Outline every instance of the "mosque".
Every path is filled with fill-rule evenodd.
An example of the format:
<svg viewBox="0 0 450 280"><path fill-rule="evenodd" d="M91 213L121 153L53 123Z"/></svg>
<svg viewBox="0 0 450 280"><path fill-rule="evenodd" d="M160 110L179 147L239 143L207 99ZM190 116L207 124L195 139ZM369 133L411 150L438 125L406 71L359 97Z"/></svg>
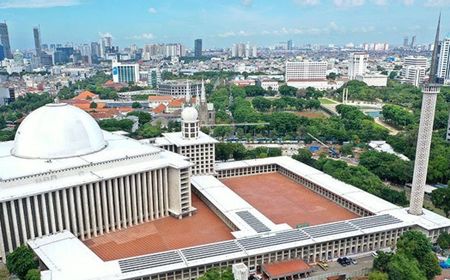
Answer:
<svg viewBox="0 0 450 280"><path fill-rule="evenodd" d="M4 262L6 255L22 244L27 244L39 258L43 280L133 279L154 280L196 279L212 267L229 267L235 264L244 264L249 270L269 274L270 266L291 262L299 264L296 274L302 277L310 272L309 264L325 259L332 260L342 256L364 254L372 251L394 247L401 234L411 229L420 230L434 242L442 231L450 232L450 220L423 208L420 200L412 200L410 208L402 208L355 187L341 182L322 172L288 157L280 157L216 163L214 148L216 140L200 131L199 114L193 106L188 106L182 110L181 132L169 133L151 141L139 141L101 130L93 118L81 110L63 103L46 104L29 114L19 126L14 141L0 143L0 260ZM156 242L147 245L145 237L156 230L156 223L172 225ZM127 253L113 258L105 258L116 247L108 247L115 242L115 238L123 238L126 245L121 247ZM211 237L225 227L226 235L220 241L205 243L201 240ZM107 241L101 252L87 245L104 236ZM210 218L195 224L189 222L207 212ZM167 249L154 249L164 242L165 235L170 235ZM190 245L176 246L186 240L191 241ZM203 207L197 209L193 202ZM141 251L146 245L150 249Z"/></svg>

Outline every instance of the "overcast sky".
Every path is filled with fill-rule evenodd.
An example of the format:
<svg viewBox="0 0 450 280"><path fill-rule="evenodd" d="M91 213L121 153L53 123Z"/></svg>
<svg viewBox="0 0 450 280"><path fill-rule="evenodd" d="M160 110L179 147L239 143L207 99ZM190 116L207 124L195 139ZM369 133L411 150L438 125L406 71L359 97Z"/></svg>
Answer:
<svg viewBox="0 0 450 280"><path fill-rule="evenodd" d="M392 44L401 44L405 36L417 35L417 43L429 43L433 40L438 14L442 10L442 36L446 36L450 26L450 0L0 0L0 20L8 23L12 49L33 48L32 27L40 25L43 43L89 42L98 40L101 34L110 33L113 37L114 44L124 47L134 43L140 46L149 43L180 42L192 49L194 38L202 38L204 48L221 47L228 47L237 42L248 42L259 45L270 46L282 41L292 39L295 45L302 45L306 43L335 44L373 42L388 42Z"/></svg>

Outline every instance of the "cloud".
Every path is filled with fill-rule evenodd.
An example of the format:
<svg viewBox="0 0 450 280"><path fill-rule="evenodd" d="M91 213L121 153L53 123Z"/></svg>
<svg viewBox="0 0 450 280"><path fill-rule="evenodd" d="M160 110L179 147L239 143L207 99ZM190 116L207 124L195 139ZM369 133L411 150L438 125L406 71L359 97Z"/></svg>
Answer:
<svg viewBox="0 0 450 280"><path fill-rule="evenodd" d="M253 0L241 0L242 5L247 6L245 7L249 7L252 6L253 2Z"/></svg>
<svg viewBox="0 0 450 280"><path fill-rule="evenodd" d="M21 8L44 8L61 7L65 7L77 5L81 4L80 0L27 0L29 1L21 0L4 0L0 1L0 9Z"/></svg>
<svg viewBox="0 0 450 280"><path fill-rule="evenodd" d="M152 14L156 14L157 12L156 8L152 7L151 6L148 10L149 13Z"/></svg>
<svg viewBox="0 0 450 280"><path fill-rule="evenodd" d="M431 7L439 7L450 6L450 0L426 0L424 4L424 6Z"/></svg>
<svg viewBox="0 0 450 280"><path fill-rule="evenodd" d="M358 6L362 6L365 2L364 0L333 0L334 5L340 8L354 7Z"/></svg>
<svg viewBox="0 0 450 280"><path fill-rule="evenodd" d="M151 40L155 38L154 34L150 33L143 33L141 34L132 36L131 39L140 40Z"/></svg>
<svg viewBox="0 0 450 280"><path fill-rule="evenodd" d="M294 3L304 6L314 6L320 4L320 0L294 0Z"/></svg>
<svg viewBox="0 0 450 280"><path fill-rule="evenodd" d="M218 34L217 36L220 37L224 38L231 37L237 37L242 36L240 37L245 37L250 36L255 34L252 33L247 31L241 30L237 32L231 31L226 32Z"/></svg>

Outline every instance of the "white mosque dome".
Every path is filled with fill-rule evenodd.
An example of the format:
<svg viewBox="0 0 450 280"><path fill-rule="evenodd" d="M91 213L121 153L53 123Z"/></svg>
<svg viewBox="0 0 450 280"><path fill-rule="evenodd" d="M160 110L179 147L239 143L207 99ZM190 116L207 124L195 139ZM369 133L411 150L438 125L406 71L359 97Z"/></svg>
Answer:
<svg viewBox="0 0 450 280"><path fill-rule="evenodd" d="M16 133L14 143L14 147L11 152L14 156L26 158L36 158L49 159L64 158L88 154L96 152L107 146L103 133L96 121L87 113L82 110L70 105L63 103L58 103L54 104L48 104L30 113L21 123Z"/></svg>
<svg viewBox="0 0 450 280"><path fill-rule="evenodd" d="M198 117L198 112L195 108L191 107L188 107L184 108L181 114L181 117L183 121L191 122L196 121L197 121Z"/></svg>

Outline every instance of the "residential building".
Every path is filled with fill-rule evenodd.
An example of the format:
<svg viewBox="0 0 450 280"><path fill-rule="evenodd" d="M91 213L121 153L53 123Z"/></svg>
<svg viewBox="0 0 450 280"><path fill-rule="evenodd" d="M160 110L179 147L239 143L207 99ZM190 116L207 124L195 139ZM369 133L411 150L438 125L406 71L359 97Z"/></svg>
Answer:
<svg viewBox="0 0 450 280"><path fill-rule="evenodd" d="M162 80L161 77L161 70L160 72L159 68L153 68L148 71L148 85L153 89L157 89Z"/></svg>
<svg viewBox="0 0 450 280"><path fill-rule="evenodd" d="M445 38L444 40L439 43L438 52L439 52L438 59L437 67L437 71L436 75L439 80L444 82L444 83L448 84L450 80L450 38Z"/></svg>
<svg viewBox="0 0 450 280"><path fill-rule="evenodd" d="M406 82L414 85L419 86L424 80L428 62L427 58L422 56L409 56L404 58L403 66L400 74Z"/></svg>
<svg viewBox="0 0 450 280"><path fill-rule="evenodd" d="M355 79L361 81L365 83L369 86L382 87L386 87L387 85L388 76L387 75L377 74L367 74L363 75L357 75Z"/></svg>
<svg viewBox="0 0 450 280"><path fill-rule="evenodd" d="M286 82L291 81L315 81L319 80L321 81L326 80L327 62L323 61L297 61L293 62L286 62L286 69L285 80Z"/></svg>
<svg viewBox="0 0 450 280"><path fill-rule="evenodd" d="M366 73L367 69L368 54L366 53L352 53L350 56L348 68L348 77L350 80L354 80L358 75L363 75Z"/></svg>

